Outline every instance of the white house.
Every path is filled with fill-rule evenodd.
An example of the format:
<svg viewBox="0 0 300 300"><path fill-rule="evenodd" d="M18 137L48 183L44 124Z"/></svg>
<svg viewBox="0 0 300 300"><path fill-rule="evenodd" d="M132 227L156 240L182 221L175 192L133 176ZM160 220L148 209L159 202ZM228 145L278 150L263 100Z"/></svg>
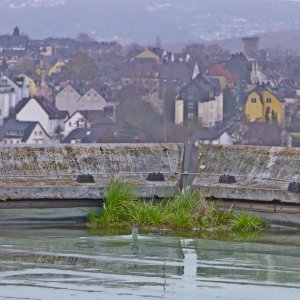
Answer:
<svg viewBox="0 0 300 300"><path fill-rule="evenodd" d="M20 101L16 107L15 111L16 113L16 119L20 121L35 121L40 123L43 128L44 128L48 135L52 136L57 133L63 130L64 126L64 121L67 119L68 115L67 111L61 111L56 108L52 102L44 98L28 98Z"/></svg>
<svg viewBox="0 0 300 300"><path fill-rule="evenodd" d="M4 125L0 129L0 143L9 145L18 144L47 144L51 142L51 140L49 136L39 122L24 122L18 121L14 119L11 119Z"/></svg>
<svg viewBox="0 0 300 300"><path fill-rule="evenodd" d="M180 90L180 92L175 101L175 124L182 124L185 122L194 121L198 121L205 127L213 127L222 122L223 120L223 96L219 80L211 77L199 75L188 84Z"/></svg>
<svg viewBox="0 0 300 300"><path fill-rule="evenodd" d="M200 144L225 145L233 145L234 140L233 139L228 133L223 131L223 132L217 130L213 128L203 128L203 129L196 130L198 131L193 135L193 139L195 139L195 146L197 146Z"/></svg>
<svg viewBox="0 0 300 300"><path fill-rule="evenodd" d="M74 112L72 106L73 108L74 103L77 103L78 101L82 96L71 84L67 84L55 97L55 106L60 110L66 110L71 114Z"/></svg>
<svg viewBox="0 0 300 300"><path fill-rule="evenodd" d="M70 115L79 110L102 110L103 108L108 106L107 102L103 96L94 88L89 88L86 92L84 89L80 91L76 89L70 84L69 84L64 88L56 95L55 100L55 104L58 109L63 110L67 110Z"/></svg>
<svg viewBox="0 0 300 300"><path fill-rule="evenodd" d="M64 123L64 135L67 135L72 131L78 128L89 128L94 127L101 128L107 128L111 127L114 123L114 122L111 117L110 117L101 110L86 110L82 111L77 111L67 119Z"/></svg>
<svg viewBox="0 0 300 300"><path fill-rule="evenodd" d="M25 79L20 78L16 81L14 81L8 77L4 75L0 77L0 85L10 86L14 91L15 95L16 101L17 102L24 98L29 97L29 88L26 84L24 80Z"/></svg>

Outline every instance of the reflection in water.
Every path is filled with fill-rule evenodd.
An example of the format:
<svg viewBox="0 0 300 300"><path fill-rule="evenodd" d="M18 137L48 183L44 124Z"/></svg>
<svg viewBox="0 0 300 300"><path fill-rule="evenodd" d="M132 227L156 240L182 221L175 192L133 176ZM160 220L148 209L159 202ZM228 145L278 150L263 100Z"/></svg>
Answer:
<svg viewBox="0 0 300 300"><path fill-rule="evenodd" d="M0 240L0 299L89 299L155 299L159 298L170 299L265 299L267 294L272 300L285 298L298 300L300 292L300 245L290 241L299 241L299 236L289 239L288 245L283 243L272 243L272 237L266 236L255 242L234 242L192 238L172 237L139 233L137 228L133 228L131 234L127 232L121 235L107 235L103 234L89 235L86 230L76 229L2 230Z"/></svg>

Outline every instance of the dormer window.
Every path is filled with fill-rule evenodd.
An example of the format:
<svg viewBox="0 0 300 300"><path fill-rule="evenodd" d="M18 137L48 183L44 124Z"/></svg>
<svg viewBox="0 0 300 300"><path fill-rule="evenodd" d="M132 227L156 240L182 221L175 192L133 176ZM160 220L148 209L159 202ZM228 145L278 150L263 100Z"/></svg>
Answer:
<svg viewBox="0 0 300 300"><path fill-rule="evenodd" d="M273 102L272 101L272 99L271 98L267 98L266 102L269 103Z"/></svg>
<svg viewBox="0 0 300 300"><path fill-rule="evenodd" d="M210 97L211 99L214 98L214 91L212 90L210 90Z"/></svg>
<svg viewBox="0 0 300 300"><path fill-rule="evenodd" d="M251 101L251 103L256 103L256 98L252 98Z"/></svg>

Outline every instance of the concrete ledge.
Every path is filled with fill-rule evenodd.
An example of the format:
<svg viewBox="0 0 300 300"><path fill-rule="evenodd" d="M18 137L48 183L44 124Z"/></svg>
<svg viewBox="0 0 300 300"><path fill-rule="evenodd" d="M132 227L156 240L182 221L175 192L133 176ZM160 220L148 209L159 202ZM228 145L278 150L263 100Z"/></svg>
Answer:
<svg viewBox="0 0 300 300"><path fill-rule="evenodd" d="M117 177L122 178L135 186L138 196L146 198L159 197L172 197L179 187L183 165L184 144L93 144L91 145L63 145L39 147L17 146L0 148L0 200L5 201L9 200L36 199L103 199L106 195L106 187L111 179ZM81 174L93 174L96 183L89 184L76 182L76 177ZM147 175L152 172L163 173L166 180L161 182L150 182L146 180Z"/></svg>
<svg viewBox="0 0 300 300"><path fill-rule="evenodd" d="M288 203L300 203L300 194L288 192L288 186L290 182L296 181L300 181L300 148L294 148L263 147L249 146L230 146L208 145L199 145L198 151L197 173L191 185L197 189L205 197L213 197L219 199L251 200L256 201L273 201L275 200ZM219 176L224 174L235 176L237 182L232 184L219 184Z"/></svg>

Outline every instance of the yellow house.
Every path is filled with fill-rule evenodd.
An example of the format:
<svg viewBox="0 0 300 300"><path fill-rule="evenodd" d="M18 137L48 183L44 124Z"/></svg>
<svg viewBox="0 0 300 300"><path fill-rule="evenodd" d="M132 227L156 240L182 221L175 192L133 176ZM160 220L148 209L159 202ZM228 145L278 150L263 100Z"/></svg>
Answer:
<svg viewBox="0 0 300 300"><path fill-rule="evenodd" d="M62 68L67 64L63 61L64 60L59 59L53 64L54 63L50 63L49 59L43 58L42 58L36 69L36 73L43 78L46 78L46 76L50 76L55 73L60 73Z"/></svg>
<svg viewBox="0 0 300 300"><path fill-rule="evenodd" d="M25 85L29 87L29 95L30 97L34 97L36 95L38 87L40 84L39 80L35 80L31 77L29 75L21 74L18 76L21 77L25 80L24 81Z"/></svg>
<svg viewBox="0 0 300 300"><path fill-rule="evenodd" d="M60 73L62 68L67 64L62 60L60 58L56 63L49 68L48 72L48 76L50 76L55 73Z"/></svg>
<svg viewBox="0 0 300 300"><path fill-rule="evenodd" d="M244 113L246 118L249 122L253 122L257 121L267 123L271 123L275 121L281 126L284 126L285 109L284 100L277 95L267 86L262 85L257 87L248 94L244 107Z"/></svg>

